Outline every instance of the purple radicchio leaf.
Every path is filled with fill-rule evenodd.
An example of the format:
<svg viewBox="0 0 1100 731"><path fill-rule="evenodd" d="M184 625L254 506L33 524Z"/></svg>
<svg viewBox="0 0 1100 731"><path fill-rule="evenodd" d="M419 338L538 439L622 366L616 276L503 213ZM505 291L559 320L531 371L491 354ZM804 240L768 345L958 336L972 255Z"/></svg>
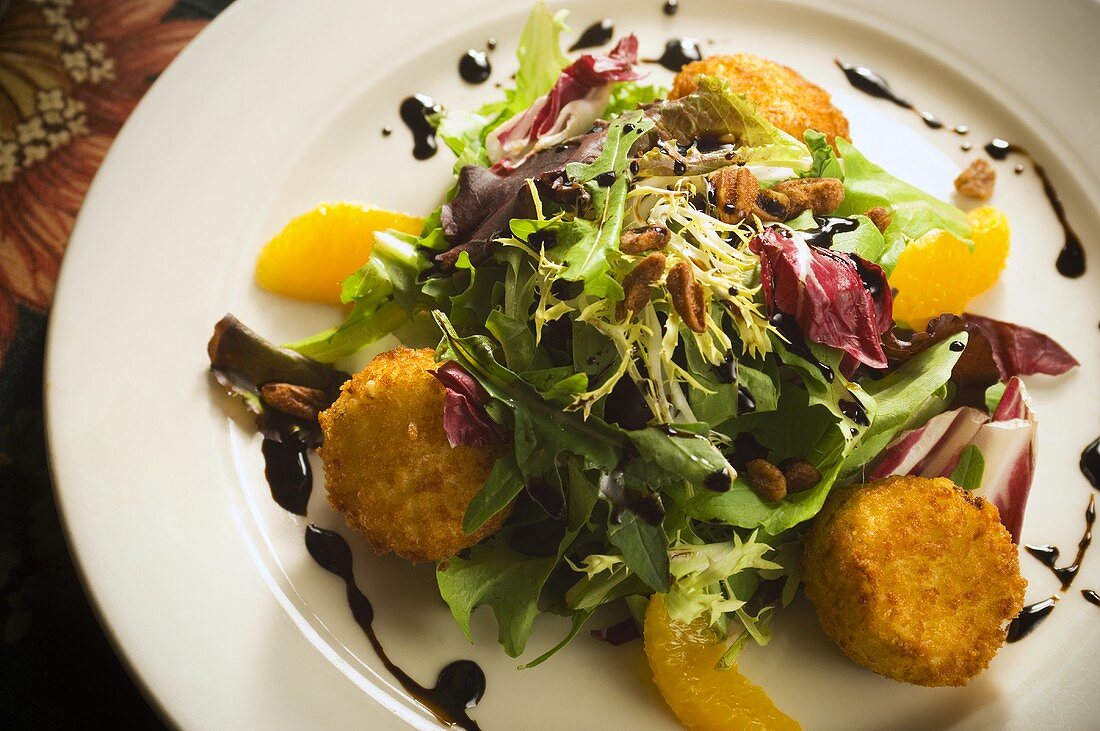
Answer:
<svg viewBox="0 0 1100 731"><path fill-rule="evenodd" d="M502 428L488 416L485 407L491 397L480 384L455 361L447 361L431 373L445 388L443 419L444 430L452 447L461 445L479 447L504 441L505 434Z"/></svg>
<svg viewBox="0 0 1100 731"><path fill-rule="evenodd" d="M887 363L880 336L892 326L892 298L885 273L878 265L855 256L808 244L800 233L791 234L778 228L768 228L749 242L750 247L761 258L761 280L769 316L779 312L794 317L807 340L840 349L853 360L873 368L885 368Z"/></svg>
<svg viewBox="0 0 1100 731"><path fill-rule="evenodd" d="M515 115L491 133L485 142L494 170L510 169L531 152L555 145L588 130L604 111L614 83L642 78L644 73L636 71L638 41L634 35L627 35L607 54L584 54L563 70L552 89L538 99L525 111Z"/></svg>
<svg viewBox="0 0 1100 731"><path fill-rule="evenodd" d="M891 475L913 475L927 477L945 477L953 473L965 448L973 444L981 451L985 464L981 486L973 493L994 504L998 509L1002 523L1018 544L1036 461L1035 442L1037 423L1027 391L1020 379L1015 377L1010 380L995 412L992 417L972 407L962 407L933 417L924 426L903 433L882 452L869 478L878 479Z"/></svg>
<svg viewBox="0 0 1100 731"><path fill-rule="evenodd" d="M633 617L629 617L619 622L602 628L590 630L590 635L594 638L612 645L619 646L642 637L641 631Z"/></svg>
<svg viewBox="0 0 1100 731"><path fill-rule="evenodd" d="M441 214L441 224L446 238L451 248L436 255L436 262L444 271L452 269L462 252L467 251L474 265L484 261L496 246L495 240L506 232L510 219L517 217L531 217L530 213L522 210L530 201L530 196L525 194L528 179L532 179L541 193L555 194L565 180L565 166L571 162L589 163L599 157L606 139L606 128L600 129L529 155L521 165L512 170L500 170L473 165L463 166L458 179L458 192L452 200L444 204Z"/></svg>

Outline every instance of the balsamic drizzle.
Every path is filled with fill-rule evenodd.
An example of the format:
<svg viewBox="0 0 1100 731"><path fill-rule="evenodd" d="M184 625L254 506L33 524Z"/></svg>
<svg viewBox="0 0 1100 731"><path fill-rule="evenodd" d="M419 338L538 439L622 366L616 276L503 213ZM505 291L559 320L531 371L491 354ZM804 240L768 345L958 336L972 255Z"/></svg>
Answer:
<svg viewBox="0 0 1100 731"><path fill-rule="evenodd" d="M644 59L648 63L656 63L673 72L677 72L686 64L701 60L703 56L696 40L691 38L675 38L667 42L662 57L655 59Z"/></svg>
<svg viewBox="0 0 1100 731"><path fill-rule="evenodd" d="M1100 437L1091 443L1082 451L1079 463L1081 472L1094 488L1100 490Z"/></svg>
<svg viewBox="0 0 1100 731"><path fill-rule="evenodd" d="M413 156L418 160L425 160L435 155L437 151L435 128L430 120L430 115L440 112L441 108L432 98L422 94L415 94L404 99L400 106L400 117L413 136L414 143Z"/></svg>
<svg viewBox="0 0 1100 731"><path fill-rule="evenodd" d="M491 74L491 65L485 52L470 48L460 59L458 67L460 76L465 82L472 84L480 84L488 80Z"/></svg>
<svg viewBox="0 0 1100 731"><path fill-rule="evenodd" d="M667 16L674 16L678 12L679 8L678 0L666 0L662 8L663 13Z"/></svg>
<svg viewBox="0 0 1100 731"><path fill-rule="evenodd" d="M1055 214L1064 232L1064 244L1057 257L1056 268L1059 273L1068 278L1079 278L1085 273L1085 253L1081 241L1069 222L1062 202L1045 168L1023 147L999 138L995 138L983 147L991 158L1000 161L1005 160L1010 153L1016 153L1024 156L1029 160L1042 183L1043 191Z"/></svg>
<svg viewBox="0 0 1100 731"><path fill-rule="evenodd" d="M1100 606L1100 595L1094 590L1090 589L1086 589L1081 591L1084 598L1091 603L1097 606Z"/></svg>
<svg viewBox="0 0 1100 731"><path fill-rule="evenodd" d="M1060 554L1059 548L1052 545L1025 545L1025 549L1033 556L1052 571L1061 583L1061 590L1064 592L1070 588L1079 571L1085 553L1091 544L1092 536L1092 528L1096 520L1095 495L1090 495L1089 503L1085 513L1085 530L1078 544L1078 548L1074 561L1069 565L1062 567L1055 566Z"/></svg>
<svg viewBox="0 0 1100 731"><path fill-rule="evenodd" d="M804 232L806 243L823 248L830 248L836 235L840 233L852 232L858 228L859 222L853 218L826 216L828 217L815 217L818 227L812 230Z"/></svg>
<svg viewBox="0 0 1100 731"><path fill-rule="evenodd" d="M299 441L280 442L264 437L261 448L265 461L265 475L272 497L276 503L289 512L299 515L305 516L312 488L312 472L308 459L306 445Z"/></svg>
<svg viewBox="0 0 1100 731"><path fill-rule="evenodd" d="M610 41L614 33L614 23L612 19L608 18L604 18L587 27L574 44L568 48L570 52L602 46Z"/></svg>
<svg viewBox="0 0 1100 731"><path fill-rule="evenodd" d="M1050 597L1041 601L1024 607L1016 618L1011 621L1007 631L1006 641L1011 643L1021 640L1033 631L1036 626L1052 612L1058 597Z"/></svg>
<svg viewBox="0 0 1100 731"><path fill-rule="evenodd" d="M966 135L970 129L965 125L946 125L932 113L921 110L908 100L898 94L884 78L874 70L864 66L848 64L839 58L834 58L835 64L845 75L850 84L855 88L871 96L888 100L900 107L912 111L918 115L927 127L934 129L940 129L946 126L959 135Z"/></svg>
<svg viewBox="0 0 1100 731"><path fill-rule="evenodd" d="M443 723L472 731L480 731L478 724L469 717L467 710L475 706L484 695L486 684L485 675L478 665L468 660L461 660L450 663L441 670L434 687L428 688L419 684L388 657L373 628L374 613L371 603L358 587L354 578L351 550L344 538L337 533L310 524L306 529L305 541L308 552L320 566L344 580L349 605L356 621L362 629L385 667L409 694L430 711Z"/></svg>

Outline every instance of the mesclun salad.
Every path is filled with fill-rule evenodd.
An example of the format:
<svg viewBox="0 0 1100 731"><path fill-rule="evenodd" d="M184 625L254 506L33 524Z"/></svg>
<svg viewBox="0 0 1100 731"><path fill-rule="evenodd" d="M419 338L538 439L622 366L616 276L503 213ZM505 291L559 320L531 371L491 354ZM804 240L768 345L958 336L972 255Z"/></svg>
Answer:
<svg viewBox="0 0 1100 731"><path fill-rule="evenodd" d="M536 614L550 612L572 620L562 642L526 660L524 668L544 662L580 633L604 605L624 605L631 618L594 629L597 637L619 644L642 633L658 685L681 720L757 718L770 727L790 722L730 669L748 643L767 645L771 620L805 584L826 632L854 660L892 678L925 685L962 685L987 666L1024 599L1015 550L1034 466L1035 418L1019 375L1064 372L1077 363L1057 344L1034 330L964 313L967 300L994 284L1008 252L1007 221L992 207L966 213L887 173L847 141L847 123L825 93L785 67L749 56L717 56L683 67L671 91L643 82L633 35L608 51L569 59L559 50L564 18L539 5L522 33L514 86L476 112L441 111L430 120L455 158L453 187L426 219L335 205L293 223L261 257L258 277L275 290L332 298L334 260L350 263L338 297L349 310L343 324L283 348L268 344L229 316L218 325L209 349L214 375L253 409L271 455L320 445L330 503L379 551L437 563L438 588L463 633L478 606L491 606L508 656L525 654ZM434 352L401 348L381 354L353 378L329 365L400 329L439 342ZM314 267L278 272L279 251L312 246L343 252Z"/></svg>

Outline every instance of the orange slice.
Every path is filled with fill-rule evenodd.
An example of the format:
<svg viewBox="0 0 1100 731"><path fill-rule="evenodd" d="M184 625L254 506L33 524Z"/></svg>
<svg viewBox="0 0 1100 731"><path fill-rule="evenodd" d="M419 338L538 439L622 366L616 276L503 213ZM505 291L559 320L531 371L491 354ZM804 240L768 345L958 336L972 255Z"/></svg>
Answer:
<svg viewBox="0 0 1100 731"><path fill-rule="evenodd" d="M714 635L701 618L687 625L672 621L667 612L663 595L656 594L651 599L645 615L644 628L645 651L657 686L673 712L690 731L797 730L801 728L799 724L778 710L762 689L750 682L734 668L720 670L715 667L725 650L725 646L715 641Z"/></svg>
<svg viewBox="0 0 1100 731"><path fill-rule="evenodd" d="M339 305L342 281L369 260L376 232L392 229L415 235L420 233L423 223L421 218L402 213L369 207L353 202L323 203L292 220L265 245L257 260L255 274L257 283L265 289L291 298Z"/></svg>
<svg viewBox="0 0 1100 731"><path fill-rule="evenodd" d="M944 231L930 232L908 245L900 256L888 283L898 291L893 304L894 319L915 329L923 329L928 320L942 313L962 313L971 300L994 285L1005 265L1009 250L1009 225L1006 217L998 208L986 206L973 210L968 215L974 247L972 252L966 244Z"/></svg>

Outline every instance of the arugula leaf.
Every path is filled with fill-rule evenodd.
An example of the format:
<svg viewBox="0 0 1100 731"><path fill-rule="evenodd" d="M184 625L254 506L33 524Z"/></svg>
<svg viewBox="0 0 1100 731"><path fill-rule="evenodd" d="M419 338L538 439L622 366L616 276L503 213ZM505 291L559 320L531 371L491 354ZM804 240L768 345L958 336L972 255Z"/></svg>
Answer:
<svg viewBox="0 0 1100 731"><path fill-rule="evenodd" d="M498 459L481 489L472 498L465 513L462 524L464 533L471 534L481 527L485 522L505 508L519 493L523 488L523 481L513 454L508 454Z"/></svg>
<svg viewBox="0 0 1100 731"><path fill-rule="evenodd" d="M570 630L564 638L556 645L544 653L533 660L520 665L518 669L529 669L537 666L543 663L570 643L577 635L594 612L587 610L581 611L577 611L572 614L572 625Z"/></svg>
<svg viewBox="0 0 1100 731"><path fill-rule="evenodd" d="M977 444L969 444L961 452L958 463L949 478L957 485L967 490L976 490L981 487L985 464L984 456Z"/></svg>
<svg viewBox="0 0 1100 731"><path fill-rule="evenodd" d="M847 476L864 467L892 442L899 433L924 423L929 418L947 407L946 391L942 389L950 378L952 370L963 352L951 350L951 342L959 338L968 338L967 333L962 332L955 338L950 338L932 346L912 358L895 371L880 380L867 382L866 390L875 400L877 407L875 418L871 426L845 460L841 473Z"/></svg>
<svg viewBox="0 0 1100 731"><path fill-rule="evenodd" d="M667 472L681 477L697 487L702 487L717 474L732 475L732 468L715 446L704 436L691 435L678 425L675 429L682 434L673 437L659 429L651 427L627 432L629 438L645 461L652 462Z"/></svg>
<svg viewBox="0 0 1100 731"><path fill-rule="evenodd" d="M471 639L469 620L473 610L482 605L490 605L498 623L498 640L510 657L517 657L522 653L530 635L534 618L538 612L538 599L543 586L558 561L558 555L543 557L529 557L509 547L500 533L470 550L469 558L451 557L437 565L436 578L441 596L450 608L454 619L467 638Z"/></svg>
<svg viewBox="0 0 1100 731"><path fill-rule="evenodd" d="M652 524L630 511L624 511L620 523L609 523L607 536L612 545L619 549L628 568L649 587L658 592L667 592L670 584L668 546L668 538L661 524Z"/></svg>
<svg viewBox="0 0 1100 731"><path fill-rule="evenodd" d="M623 297L622 287L609 273L608 252L617 251L623 220L629 180L627 174L630 161L630 149L639 136L649 131L654 124L637 111L619 117L609 125L603 149L599 157L591 163L570 163L566 165L566 173L572 182L583 185L591 199L590 211L595 214L595 221L579 217L557 229L557 243L551 253L567 266L558 276L568 281L583 281L585 294L618 300ZM614 178L609 187L606 183L608 175Z"/></svg>
<svg viewBox="0 0 1100 731"><path fill-rule="evenodd" d="M835 141L843 159L843 179L846 196L834 215L847 216L864 212L877 205L887 209L891 216L891 222L885 233L886 249L877 262L890 274L908 242L916 239L932 230L943 229L972 247L969 222L965 214L958 208L934 197L888 173L870 161L851 144L840 137Z"/></svg>

